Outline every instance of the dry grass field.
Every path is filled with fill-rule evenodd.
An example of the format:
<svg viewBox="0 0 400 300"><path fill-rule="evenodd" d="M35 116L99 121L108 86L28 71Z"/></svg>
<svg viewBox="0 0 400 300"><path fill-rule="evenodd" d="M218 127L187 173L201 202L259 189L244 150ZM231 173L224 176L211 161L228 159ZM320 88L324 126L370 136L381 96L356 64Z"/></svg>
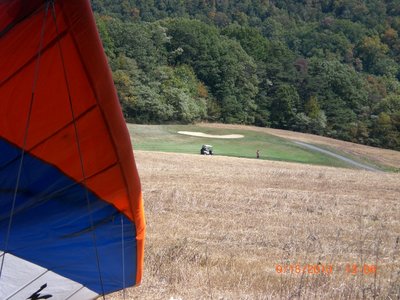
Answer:
<svg viewBox="0 0 400 300"><path fill-rule="evenodd" d="M144 193L147 229L144 278L141 286L126 290L124 299L400 299L400 174L372 172L250 159L136 151L136 159L140 174ZM122 293L115 293L106 299L123 299ZM276 269L276 265L289 266L279 274ZM331 265L331 271L321 268Z"/></svg>

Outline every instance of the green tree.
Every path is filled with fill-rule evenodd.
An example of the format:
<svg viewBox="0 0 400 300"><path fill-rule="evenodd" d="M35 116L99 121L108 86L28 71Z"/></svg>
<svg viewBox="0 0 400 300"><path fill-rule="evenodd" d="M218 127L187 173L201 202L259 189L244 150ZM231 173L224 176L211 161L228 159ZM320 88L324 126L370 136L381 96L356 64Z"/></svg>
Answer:
<svg viewBox="0 0 400 300"><path fill-rule="evenodd" d="M171 119L184 123L188 123L206 118L207 110L206 97L199 93L198 87L200 83L198 81L192 69L186 65L182 65L175 68L167 67L162 67L159 71L159 80L161 83L161 95L165 98L165 102L171 105L174 109L174 113L171 117Z"/></svg>
<svg viewBox="0 0 400 300"><path fill-rule="evenodd" d="M295 122L295 118L297 111L296 107L299 102L299 96L296 89L292 86L287 84L283 84L277 90L271 103L271 124L275 127L279 128L288 129L292 127Z"/></svg>
<svg viewBox="0 0 400 300"><path fill-rule="evenodd" d="M240 44L221 35L214 27L205 24L198 21L185 19L178 19L165 22L164 25L168 29L168 33L171 37L171 41L168 48L173 55L171 58L174 65L186 64L191 66L199 79L209 86L211 92L220 106L223 120L227 122L250 123L254 122L254 111L256 107L254 99L258 91L258 82L254 60L244 51ZM179 49L179 55L176 54Z"/></svg>
<svg viewBox="0 0 400 300"><path fill-rule="evenodd" d="M363 63L365 70L377 75L382 75L395 76L399 71L399 67L394 60L387 55L389 51L388 45L382 43L379 37L375 35L371 37L365 37L357 48L358 53Z"/></svg>

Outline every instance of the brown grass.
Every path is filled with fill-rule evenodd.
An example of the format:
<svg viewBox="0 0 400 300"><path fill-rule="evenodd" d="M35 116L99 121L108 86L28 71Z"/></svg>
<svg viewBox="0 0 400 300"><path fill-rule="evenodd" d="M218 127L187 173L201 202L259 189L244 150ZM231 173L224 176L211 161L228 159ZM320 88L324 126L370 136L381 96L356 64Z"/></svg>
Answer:
<svg viewBox="0 0 400 300"><path fill-rule="evenodd" d="M309 134L290 131L277 129L249 126L224 124L204 123L203 123L197 125L204 127L230 129L249 130L266 133L284 138L300 141L307 143L325 145L356 156L364 157L376 163L397 168L400 168L400 152L392 150L377 148L330 138Z"/></svg>
<svg viewBox="0 0 400 300"><path fill-rule="evenodd" d="M375 299L400 299L400 255L399 251L400 221L399 197L400 193L400 174L380 173L289 163L222 157L209 157L197 155L147 152L136 151L136 158L142 182L147 220L147 231L144 278L141 287L126 289L126 299ZM333 264L332 275L300 274L293 273L279 274L274 270L277 264L297 264L302 266L306 264ZM345 270L346 264L365 264L379 266L376 274L348 274ZM122 299L122 293L115 293L106 299Z"/></svg>

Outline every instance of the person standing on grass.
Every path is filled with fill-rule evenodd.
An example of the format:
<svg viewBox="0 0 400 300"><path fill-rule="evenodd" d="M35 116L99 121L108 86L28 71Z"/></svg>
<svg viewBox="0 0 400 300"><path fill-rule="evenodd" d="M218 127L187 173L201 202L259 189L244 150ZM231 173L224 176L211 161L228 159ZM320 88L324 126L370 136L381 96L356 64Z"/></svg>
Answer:
<svg viewBox="0 0 400 300"><path fill-rule="evenodd" d="M256 154L256 158L259 159L260 158L259 151L257 148Z"/></svg>

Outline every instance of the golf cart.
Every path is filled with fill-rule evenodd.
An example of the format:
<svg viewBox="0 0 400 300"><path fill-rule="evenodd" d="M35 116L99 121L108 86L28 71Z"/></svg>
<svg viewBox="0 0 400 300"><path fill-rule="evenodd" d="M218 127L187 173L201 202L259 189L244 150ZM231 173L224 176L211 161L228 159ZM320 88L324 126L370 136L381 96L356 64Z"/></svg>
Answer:
<svg viewBox="0 0 400 300"><path fill-rule="evenodd" d="M213 155L213 150L212 145L202 145L202 147L200 151L201 155Z"/></svg>

